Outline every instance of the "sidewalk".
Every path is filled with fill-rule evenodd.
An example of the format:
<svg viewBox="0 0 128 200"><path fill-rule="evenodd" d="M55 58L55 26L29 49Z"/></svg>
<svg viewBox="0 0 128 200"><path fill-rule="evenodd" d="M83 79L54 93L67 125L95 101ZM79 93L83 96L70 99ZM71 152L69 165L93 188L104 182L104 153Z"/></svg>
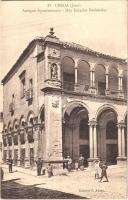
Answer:
<svg viewBox="0 0 128 200"><path fill-rule="evenodd" d="M114 166L109 166L108 169L108 176L109 182L104 182L100 183L99 181L94 179L94 171L88 168L84 171L72 172L67 176L54 176L50 178L47 177L47 175L38 177L34 175L27 174L23 172L18 172L10 173L9 175L7 168L4 168L5 174L5 182L14 179L18 179L14 181L14 182L20 186L24 187L24 191L27 187L31 188L31 194L34 199L35 195L35 190L39 189L44 191L42 193L38 191L36 194L38 196L35 198L43 198L45 192L48 190L48 194L47 194L49 198L56 198L52 195L54 191L55 192L63 192L63 195L67 194L76 195L72 197L75 198L80 198L85 197L83 198L100 199L125 199L126 197L126 168L122 167ZM10 191L11 192L10 197L11 199L11 197L13 189L12 187ZM25 196L25 198L30 198L27 196ZM25 193L25 195L29 195L27 194ZM55 193L53 194L57 194L59 193ZM42 194L41 196L38 194ZM68 198L67 195L66 198ZM9 182L8 185L9 186Z"/></svg>

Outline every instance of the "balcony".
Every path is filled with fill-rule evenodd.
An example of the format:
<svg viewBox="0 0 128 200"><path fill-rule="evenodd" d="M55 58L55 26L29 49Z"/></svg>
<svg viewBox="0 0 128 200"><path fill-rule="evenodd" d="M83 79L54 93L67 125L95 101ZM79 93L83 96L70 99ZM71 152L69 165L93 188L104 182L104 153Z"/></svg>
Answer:
<svg viewBox="0 0 128 200"><path fill-rule="evenodd" d="M105 83L103 84L99 84L94 87L91 88L89 84L86 84L82 83L82 82L76 85L75 84L74 82L64 81L63 82L63 88L65 91L66 93L66 91L71 92L75 92L85 94L90 94L94 96L96 96L100 98L102 98L106 97L112 99L110 98L119 99L124 99L125 101L125 97L123 91L122 91L121 95L118 90L119 89L111 88L107 90L106 91L106 87Z"/></svg>
<svg viewBox="0 0 128 200"><path fill-rule="evenodd" d="M69 91L75 91L85 93L83 92L87 93L89 90L89 85L87 84L81 84L83 83L75 85L75 83L66 81L64 81L63 84L63 89Z"/></svg>
<svg viewBox="0 0 128 200"><path fill-rule="evenodd" d="M26 91L25 95L26 97L26 101L28 101L32 100L33 96L33 89L31 87L30 89Z"/></svg>

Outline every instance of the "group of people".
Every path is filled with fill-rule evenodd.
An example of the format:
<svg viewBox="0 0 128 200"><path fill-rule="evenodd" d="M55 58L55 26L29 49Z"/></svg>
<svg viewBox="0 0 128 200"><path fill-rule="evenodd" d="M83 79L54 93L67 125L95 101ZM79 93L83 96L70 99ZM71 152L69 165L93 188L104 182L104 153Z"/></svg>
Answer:
<svg viewBox="0 0 128 200"><path fill-rule="evenodd" d="M107 182L108 182L107 171L107 167L108 169L107 163L104 161L96 160L94 161L95 173L95 179L99 179L99 181L100 183L105 176Z"/></svg>
<svg viewBox="0 0 128 200"><path fill-rule="evenodd" d="M108 169L107 163L102 161L102 162L99 160L95 160L94 163L95 175L95 179L99 179L99 181L100 183L105 176L107 182L108 182L107 171L107 167ZM43 166L43 162L40 157L36 162L37 170L37 176L44 175L46 174L46 171L49 178L53 176L53 168L51 163L49 161L47 167L45 167ZM84 170L84 158L82 154L80 154L80 156L78 160L75 160L74 166L76 171L78 171L79 168L81 171ZM70 156L68 155L64 160L63 166L64 170L66 168L68 172L71 172L72 168L73 161L72 160ZM12 173L12 169L13 161L10 157L10 159L8 159L7 163L9 167L9 173Z"/></svg>
<svg viewBox="0 0 128 200"><path fill-rule="evenodd" d="M75 160L74 166L76 171L79 169L82 170L84 170L84 158L81 153L80 156L78 160ZM70 156L69 155L63 160L65 161L64 164L63 168L65 168L69 171L67 172L70 172L72 168L73 162Z"/></svg>
<svg viewBox="0 0 128 200"><path fill-rule="evenodd" d="M52 175L53 177L53 168L50 162L49 162L47 167L45 167L47 168L43 167L43 161L41 159L40 157L36 162L37 168L37 176L40 176L42 172L42 175L45 175L47 169L48 178L49 176L49 179Z"/></svg>

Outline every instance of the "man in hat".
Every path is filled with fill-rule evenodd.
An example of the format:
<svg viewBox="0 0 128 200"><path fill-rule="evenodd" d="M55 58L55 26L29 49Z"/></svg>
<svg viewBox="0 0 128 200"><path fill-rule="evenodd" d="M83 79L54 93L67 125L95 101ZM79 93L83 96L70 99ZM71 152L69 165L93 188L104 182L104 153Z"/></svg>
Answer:
<svg viewBox="0 0 128 200"><path fill-rule="evenodd" d="M37 176L40 176L41 175L41 171L43 163L40 157L37 162L36 160L37 170Z"/></svg>

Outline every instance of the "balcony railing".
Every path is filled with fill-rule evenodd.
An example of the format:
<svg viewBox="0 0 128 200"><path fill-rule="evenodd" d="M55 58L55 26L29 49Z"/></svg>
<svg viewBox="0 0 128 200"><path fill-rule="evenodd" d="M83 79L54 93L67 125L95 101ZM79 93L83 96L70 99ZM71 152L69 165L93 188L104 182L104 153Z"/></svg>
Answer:
<svg viewBox="0 0 128 200"><path fill-rule="evenodd" d="M90 92L90 85L88 84L82 83L78 83L76 86L74 82L63 81L63 89L69 91L75 91L87 94L91 93ZM95 87L96 92L95 94L99 96L108 96L118 98L118 93L119 93L117 89L111 88L110 88L109 92L108 90L106 94L106 88L96 86L96 89Z"/></svg>
<svg viewBox="0 0 128 200"><path fill-rule="evenodd" d="M75 83L66 81L64 81L63 84L63 89L71 91L74 91L75 89ZM89 84L81 84L83 83L79 84L81 83L77 84L77 91L80 92L87 92L89 89Z"/></svg>
<svg viewBox="0 0 128 200"><path fill-rule="evenodd" d="M30 89L26 91L26 101L28 101L32 99L33 97L33 89L31 87Z"/></svg>

